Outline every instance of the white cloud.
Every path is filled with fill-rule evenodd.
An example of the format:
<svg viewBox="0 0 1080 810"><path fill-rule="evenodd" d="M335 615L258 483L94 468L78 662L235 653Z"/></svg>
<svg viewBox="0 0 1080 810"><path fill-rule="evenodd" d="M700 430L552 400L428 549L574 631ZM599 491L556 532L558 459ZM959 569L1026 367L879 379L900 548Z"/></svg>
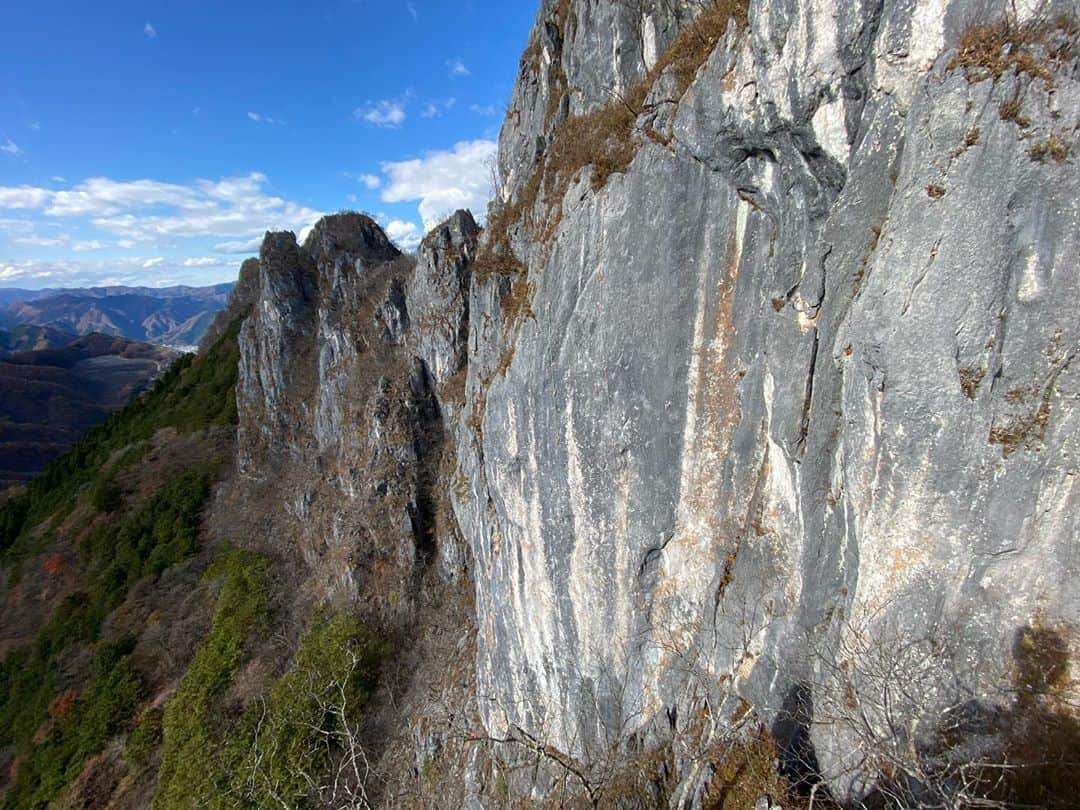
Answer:
<svg viewBox="0 0 1080 810"><path fill-rule="evenodd" d="M198 282L228 279L228 258L213 258L213 254L255 254L266 230L291 230L301 234L322 216L321 212L271 193L266 175L254 174L173 184L149 179L122 181L99 176L58 190L28 186L0 187L0 215L7 209L29 211L25 218L0 219L0 245L27 252L0 257L7 260L7 276L70 284L97 281L124 272L148 281L147 271L167 269L170 274ZM64 265L44 259L48 251L70 251L73 257L96 251L132 251L138 247L142 256L110 255L109 260L72 262ZM78 228L77 238L68 237L63 231ZM33 263L16 263L34 255Z"/></svg>
<svg viewBox="0 0 1080 810"><path fill-rule="evenodd" d="M388 128L395 128L400 127L407 117L404 104L397 101L381 100L373 103L369 102L365 107L356 109L353 114L354 118L379 127Z"/></svg>
<svg viewBox="0 0 1080 810"><path fill-rule="evenodd" d="M4 143L0 145L0 151L16 157L23 155L23 151L19 146L9 139L5 139Z"/></svg>
<svg viewBox="0 0 1080 810"><path fill-rule="evenodd" d="M422 234L416 223L402 220L394 220L386 224L385 231L388 237L403 250L412 251L418 246L422 238Z"/></svg>
<svg viewBox="0 0 1080 810"><path fill-rule="evenodd" d="M153 25L149 22L147 22L144 27L143 31L146 36L151 39L157 39L157 34L156 30Z"/></svg>
<svg viewBox="0 0 1080 810"><path fill-rule="evenodd" d="M447 66L451 76L458 77L469 76L470 72L464 63L459 59L454 59L447 62Z"/></svg>
<svg viewBox="0 0 1080 810"><path fill-rule="evenodd" d="M263 114L258 112L249 111L246 116L252 121L258 123L265 123L271 125L284 125L285 122Z"/></svg>
<svg viewBox="0 0 1080 810"><path fill-rule="evenodd" d="M36 209L45 205L53 193L45 189L27 186L9 187L0 187L0 208L13 209Z"/></svg>
<svg viewBox="0 0 1080 810"><path fill-rule="evenodd" d="M314 222L321 216L320 212L266 193L263 187L267 181L265 175L255 173L216 181L200 179L184 185L165 183L151 180L117 181L106 178L92 178L68 190L44 193L49 204L44 213L56 217L89 217L97 228L131 240L155 242L163 238L210 236L252 238L266 231L279 229L298 230ZM29 203L32 191L43 190L15 189ZM0 188L0 207L4 207L4 190Z"/></svg>
<svg viewBox="0 0 1080 810"><path fill-rule="evenodd" d="M428 152L421 158L404 161L382 163L382 169L389 179L381 195L383 202L419 201L418 208L426 229L430 230L445 216L460 208L470 208L478 217L484 213L491 192L490 163L496 151L497 144L489 139L457 143L453 150Z"/></svg>
<svg viewBox="0 0 1080 810"><path fill-rule="evenodd" d="M183 259L182 266L186 268L199 268L227 266L231 263L219 258L207 257L193 258Z"/></svg>
<svg viewBox="0 0 1080 810"><path fill-rule="evenodd" d="M93 261L57 261L35 260L0 262L0 281L34 287L50 286L75 287L121 284L135 284L164 285L171 283L205 284L218 282L235 277L235 266L227 263L211 268L200 263L193 267L185 267L184 262L158 257L147 259L136 256Z"/></svg>
<svg viewBox="0 0 1080 810"><path fill-rule="evenodd" d="M243 241L229 241L216 244L213 249L218 253L234 255L255 253L259 251L263 237L256 237L252 239Z"/></svg>
<svg viewBox="0 0 1080 810"><path fill-rule="evenodd" d="M416 7L413 2L408 2L406 5L408 11L410 15L414 21L418 20L419 15Z"/></svg>
<svg viewBox="0 0 1080 810"><path fill-rule="evenodd" d="M421 116L425 118L433 118L438 117L449 111L456 105L457 98L451 97L439 102L428 102L421 112Z"/></svg>
<svg viewBox="0 0 1080 810"><path fill-rule="evenodd" d="M52 192L51 201L46 214L59 217L103 216L141 208L156 206L174 207L189 211L202 210L214 207L214 203L194 187L160 182L151 180L117 181L103 177L89 179L67 190Z"/></svg>
<svg viewBox="0 0 1080 810"><path fill-rule="evenodd" d="M491 117L497 115L497 108L493 105L482 105L472 104L469 108L472 112L482 116Z"/></svg>
<svg viewBox="0 0 1080 810"><path fill-rule="evenodd" d="M358 177L358 180L362 183L369 189L373 190L379 188L382 182L380 178L372 174L363 174Z"/></svg>
<svg viewBox="0 0 1080 810"><path fill-rule="evenodd" d="M12 239L13 244L24 246L37 247L58 247L66 244L67 240L62 237L43 237L30 234L32 235L20 236Z"/></svg>

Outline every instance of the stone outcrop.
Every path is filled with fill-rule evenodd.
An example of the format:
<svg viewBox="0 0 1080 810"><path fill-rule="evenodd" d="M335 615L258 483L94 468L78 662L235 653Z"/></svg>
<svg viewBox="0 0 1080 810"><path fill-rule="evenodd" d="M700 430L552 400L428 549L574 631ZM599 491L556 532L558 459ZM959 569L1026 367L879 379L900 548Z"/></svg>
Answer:
<svg viewBox="0 0 1080 810"><path fill-rule="evenodd" d="M1007 705L1017 637L1035 625L1063 629L1080 619L1077 576L1077 327L1067 304L1077 294L1078 183L1070 155L1080 114L1074 27L1057 16L1077 9L970 2L866 3L753 1L741 25L737 8L684 87L676 68L649 73L650 62L691 25L694 4L544 3L499 144L504 232L487 234L493 251L509 246L523 272L475 278L470 297L471 340L465 418L458 424L458 455L470 485L454 502L476 563L479 685L486 726L496 734L518 727L581 759L635 734L658 738L690 728L706 706L726 718L745 702L777 725L790 760L808 724L818 769L840 796L861 796L874 776L855 753L867 742L833 716L851 690L878 708L888 687L873 671L880 651L914 645L917 660L896 663L922 694L895 713L930 736L930 719L957 702ZM627 97L645 77L645 98L630 132L630 162L597 185L594 164L560 187L534 177L559 170L549 161L562 129ZM514 285L527 290L527 307L509 306ZM895 720L874 709L868 734Z"/></svg>
<svg viewBox="0 0 1080 810"><path fill-rule="evenodd" d="M880 774L860 752L877 743L927 751L953 710L975 718L1010 710L1026 637L1049 633L1075 658L1078 492L1077 325L1068 304L1079 293L1080 179L1072 159L1080 113L1073 2L1041 6L962 0L703 3L545 0L523 60L499 148L501 190L485 233L462 211L427 236L415 259L401 256L368 218L344 214L322 221L301 248L291 234L269 234L248 282L252 312L241 332L240 463L254 491L277 492L288 506L266 532L298 547L326 596L375 601L392 613L420 569L436 560L448 581L469 571L475 590L477 706L487 733L558 751L581 772L623 746L673 746L690 736L723 737L749 710L773 731L788 775L823 780L838 798L865 796ZM699 806L711 775L708 762L679 759L675 806ZM965 724L962 744L984 751L1000 742L993 722ZM536 773L521 794L545 792Z"/></svg>
<svg viewBox="0 0 1080 810"><path fill-rule="evenodd" d="M435 340L430 351L405 346L412 331L406 288L415 267L434 281L459 271L463 263L449 254L469 254L477 230L451 225L443 242L430 238L416 260L400 253L372 220L360 214L340 214L320 220L301 247L291 233L267 234L257 265L257 280L240 288L256 290L240 335L241 355L238 386L239 444L242 497L267 505L265 531L269 545L292 550L311 574L313 600L360 601L384 616L407 612L417 573L432 560L435 545L434 484L441 458L441 420L432 387L437 383L425 362L460 363L465 359L439 358L444 346ZM422 323L431 313L418 303L417 314ZM447 575L463 562L454 556ZM452 318L449 302L442 309L445 319Z"/></svg>

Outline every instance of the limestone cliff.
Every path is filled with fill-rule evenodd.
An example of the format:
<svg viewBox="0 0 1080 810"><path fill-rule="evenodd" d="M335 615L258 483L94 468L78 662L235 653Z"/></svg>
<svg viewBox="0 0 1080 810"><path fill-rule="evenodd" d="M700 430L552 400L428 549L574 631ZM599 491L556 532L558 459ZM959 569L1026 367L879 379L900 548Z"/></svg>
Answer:
<svg viewBox="0 0 1080 810"><path fill-rule="evenodd" d="M523 60L499 147L500 192L483 235L462 212L428 236L415 260L399 256L370 220L346 214L323 221L301 248L291 235L269 235L262 251L252 313L241 335L240 456L249 480L288 489L287 507L272 531L298 546L326 595L381 601L393 613L413 576L436 559L446 581L468 572L475 596L476 704L487 737L530 745L597 799L595 764L647 749L672 751L673 806L705 804L718 766L692 746L725 739L752 715L774 735L783 772L844 800L863 798L884 780L937 795L958 788L954 763L1001 752L1004 718L1028 687L1032 645L1053 648L1057 669L1039 688L1075 702L1067 662L1076 660L1079 383L1076 374L1080 182L1073 155L1080 114L1074 2L1012 4L991 0L671 2L544 1ZM503 793L542 798L559 780L536 772L516 775ZM498 794L478 788L470 801L499 807Z"/></svg>

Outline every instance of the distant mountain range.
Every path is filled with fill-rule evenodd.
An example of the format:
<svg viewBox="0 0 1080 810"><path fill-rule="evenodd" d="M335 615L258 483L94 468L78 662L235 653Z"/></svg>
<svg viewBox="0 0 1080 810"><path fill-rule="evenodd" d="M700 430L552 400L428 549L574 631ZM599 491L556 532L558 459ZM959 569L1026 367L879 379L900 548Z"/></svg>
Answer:
<svg viewBox="0 0 1080 810"><path fill-rule="evenodd" d="M117 286L79 289L52 289L42 290L0 289L0 329L10 330L27 325L49 327L76 336L97 333L170 346L188 347L197 345L216 314L224 307L233 283L203 287L180 286L163 288Z"/></svg>
<svg viewBox="0 0 1080 810"><path fill-rule="evenodd" d="M75 443L87 430L102 421L112 411L128 403L177 358L177 352L164 347L101 334L74 336L51 327L21 326L10 332L0 330L0 488L28 480L50 461Z"/></svg>

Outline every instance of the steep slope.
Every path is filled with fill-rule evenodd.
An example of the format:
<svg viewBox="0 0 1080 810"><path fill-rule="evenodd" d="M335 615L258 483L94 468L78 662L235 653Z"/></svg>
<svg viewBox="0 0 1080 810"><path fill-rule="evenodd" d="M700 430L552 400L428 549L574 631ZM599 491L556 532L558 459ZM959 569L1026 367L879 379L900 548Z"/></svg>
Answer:
<svg viewBox="0 0 1080 810"><path fill-rule="evenodd" d="M48 327L42 327L29 325L15 327L9 331L0 331L0 357L14 353L60 347L69 343L75 338L72 334Z"/></svg>
<svg viewBox="0 0 1080 810"><path fill-rule="evenodd" d="M182 676L209 621L208 610L220 581L199 577L215 553L199 526L214 483L233 456L238 323L202 358L181 358L146 394L90 431L79 443L0 507L0 808L38 808L59 801L61 806L100 807L114 794L123 807L146 806L147 767L134 751L156 748L152 704ZM129 733L140 730L128 752L123 744Z"/></svg>

